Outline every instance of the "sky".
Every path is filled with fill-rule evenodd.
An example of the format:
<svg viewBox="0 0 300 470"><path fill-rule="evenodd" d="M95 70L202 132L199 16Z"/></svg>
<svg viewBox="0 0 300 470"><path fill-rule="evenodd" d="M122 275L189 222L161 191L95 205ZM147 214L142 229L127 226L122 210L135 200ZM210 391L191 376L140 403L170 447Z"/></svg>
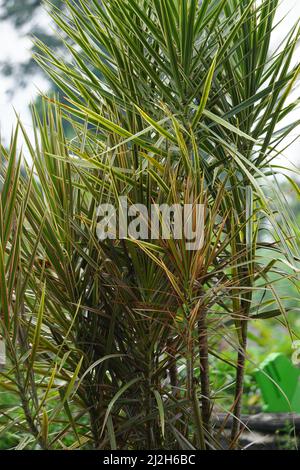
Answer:
<svg viewBox="0 0 300 470"><path fill-rule="evenodd" d="M48 87L48 81L41 75L37 75L33 76L27 88L18 89L18 84L11 79L5 78L0 75L0 132L2 140L6 143L16 122L16 113L20 116L29 134L32 134L28 104L38 95L39 91L46 91ZM8 58L13 62L21 62L26 60L30 55L31 39L22 37L13 27L10 23L1 21L0 24L0 62ZM273 37L272 47L275 48L278 43L285 35L296 19L300 17L300 0L282 0L277 13L278 19L284 16L286 16L280 27L276 28L276 33ZM295 143L285 152L285 156L293 162L300 168L300 141ZM38 19L40 24L47 28L51 26L51 21L47 15L42 13ZM13 96L6 92L13 87L17 87ZM296 118L300 119L300 109L299 109L292 119ZM293 99L300 95L299 90L294 92ZM300 129L296 129L293 135L300 134Z"/></svg>
<svg viewBox="0 0 300 470"><path fill-rule="evenodd" d="M2 139L7 142L16 123L16 113L20 116L30 133L30 114L27 106L33 101L40 91L48 91L49 83L45 77L41 74L36 74L28 80L29 84L26 88L18 88L18 83L12 78L3 77L0 73L0 131ZM30 58L32 41L30 37L25 37L13 27L10 22L0 21L0 62L4 61L8 59L13 63L20 63L25 62ZM47 15L42 13L37 20L47 28L50 26L51 22ZM12 96L8 91L14 89L14 93Z"/></svg>

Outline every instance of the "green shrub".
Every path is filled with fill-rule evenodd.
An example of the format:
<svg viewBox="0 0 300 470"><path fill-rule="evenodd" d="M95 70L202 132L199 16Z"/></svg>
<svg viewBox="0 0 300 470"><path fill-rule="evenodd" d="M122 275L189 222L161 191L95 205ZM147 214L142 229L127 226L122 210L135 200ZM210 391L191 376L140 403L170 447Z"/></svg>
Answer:
<svg viewBox="0 0 300 470"><path fill-rule="evenodd" d="M83 0L76 6L69 0L66 14L53 6L50 14L67 37L64 57L58 57L40 42L37 60L57 84L68 102L44 98L42 116L33 109L34 141L30 141L21 122L17 127L25 138L27 162L21 176L16 130L9 151L2 150L7 163L3 171L0 211L0 267L2 330L10 363L1 379L1 387L18 395L20 403L18 412L6 410L2 433L13 427L20 448L177 449L220 449L222 441L214 429L214 414L223 409L222 386L215 381L217 361L226 361L229 349L232 386L225 405L235 415L229 445L233 448L238 442L249 323L254 319L280 316L286 322L285 301L275 291L279 278L296 284L298 251L289 210L272 177L282 170L272 163L294 125L280 124L297 103L286 102L298 76L300 67L290 65L299 34L295 25L279 50L270 55L270 40L278 1L197 0ZM185 240L170 239L144 240L98 240L97 235L97 209L100 203L118 204L120 196L126 196L134 204L182 204L188 201L205 204L205 235L202 249L188 252ZM72 125L75 137L69 140L64 132L64 121Z"/></svg>

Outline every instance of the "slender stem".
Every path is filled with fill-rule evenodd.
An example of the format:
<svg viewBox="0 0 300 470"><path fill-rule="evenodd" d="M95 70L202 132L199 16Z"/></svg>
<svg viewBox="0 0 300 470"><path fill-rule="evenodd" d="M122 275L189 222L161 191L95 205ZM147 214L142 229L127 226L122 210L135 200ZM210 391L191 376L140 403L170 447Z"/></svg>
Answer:
<svg viewBox="0 0 300 470"><path fill-rule="evenodd" d="M100 421L100 417L97 408L98 407L94 404L91 408L89 414L90 416L91 428L94 440L94 448L97 449L100 447L101 441L100 434L101 436L101 429L99 423Z"/></svg>
<svg viewBox="0 0 300 470"><path fill-rule="evenodd" d="M194 385L192 393L193 407L193 408L195 420L198 443L200 450L206 450L205 437L204 433L203 418L199 404L195 387Z"/></svg>
<svg viewBox="0 0 300 470"><path fill-rule="evenodd" d="M47 450L48 447L47 444L42 437L40 432L30 411L30 410L27 398L24 392L20 390L20 394L22 406L26 420L29 429L31 433L36 439L39 444L43 450Z"/></svg>
<svg viewBox="0 0 300 470"><path fill-rule="evenodd" d="M178 377L177 362L176 358L177 354L177 350L175 341L173 340L174 341L169 341L167 347L167 352L170 358L169 361L168 367L170 379L170 383L172 388L172 395L176 397L178 397Z"/></svg>
<svg viewBox="0 0 300 470"><path fill-rule="evenodd" d="M231 433L231 448L236 448L240 432L242 400L243 396L244 386L245 362L246 355L247 341L247 322L245 321L242 328L242 341L239 347L237 361L236 381L235 394L234 406L233 415L233 421Z"/></svg>
<svg viewBox="0 0 300 470"><path fill-rule="evenodd" d="M200 372L201 394L202 413L203 423L208 433L210 432L210 417L211 413L210 394L209 368L208 351L208 337L206 315L207 314L206 309L203 309L201 313L198 322L198 328L199 350Z"/></svg>

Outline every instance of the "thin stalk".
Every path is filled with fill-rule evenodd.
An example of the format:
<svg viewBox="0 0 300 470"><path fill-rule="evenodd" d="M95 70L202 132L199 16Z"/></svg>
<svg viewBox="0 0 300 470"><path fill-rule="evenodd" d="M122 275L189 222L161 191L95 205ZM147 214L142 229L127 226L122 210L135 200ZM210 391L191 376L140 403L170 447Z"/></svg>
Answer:
<svg viewBox="0 0 300 470"><path fill-rule="evenodd" d="M237 446L240 433L242 401L244 389L245 362L246 357L247 341L247 323L245 320L242 325L242 340L239 346L237 361L236 379L235 396L233 414L234 415L233 420L231 432L231 445L230 447L234 449Z"/></svg>
<svg viewBox="0 0 300 470"><path fill-rule="evenodd" d="M209 379L210 377L208 351L208 342L207 319L207 312L205 307L200 314L200 317L198 321L198 330L199 350L200 372L201 394L202 413L203 419L203 423L208 433L210 433L210 417L211 413L210 394L210 383Z"/></svg>
<svg viewBox="0 0 300 470"><path fill-rule="evenodd" d="M197 396L196 383L194 376L194 345L193 341L191 328L188 329L187 350L187 397L191 404L191 407L193 411L195 428L196 437L198 446L201 451L206 449L204 434L204 429L203 422L202 413Z"/></svg>

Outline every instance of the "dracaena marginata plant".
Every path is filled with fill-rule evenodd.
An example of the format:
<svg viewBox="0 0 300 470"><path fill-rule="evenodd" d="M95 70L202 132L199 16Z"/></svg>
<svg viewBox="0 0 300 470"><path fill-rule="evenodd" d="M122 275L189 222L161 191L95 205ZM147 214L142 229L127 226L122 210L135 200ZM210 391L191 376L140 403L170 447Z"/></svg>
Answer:
<svg viewBox="0 0 300 470"><path fill-rule="evenodd" d="M290 214L273 178L282 170L272 162L286 144L286 138L298 123L284 124L283 120L298 104L287 99L297 82L299 67L292 61L299 34L296 24L276 50L269 51L278 1L228 0L82 0L75 4L69 0L64 12L48 4L49 13L64 34L65 55L59 58L40 42L37 60L61 89L64 100L44 97L43 112L32 109L34 138L30 139L20 121L8 150L2 149L1 223L0 227L1 329L9 359L1 377L1 388L19 398L1 416L2 435L10 431L16 438L18 448L71 449L216 449L238 447L248 332L252 319L275 317L286 324L285 303L275 289L281 278L296 283L298 250ZM204 240L201 249L188 251L185 239L98 239L97 230L99 203L117 205L121 195L136 204L204 204ZM235 372L234 384L215 385L211 376L221 361L227 361ZM223 425L216 419L219 411L233 415L231 435L222 436ZM17 140L18 131L24 135L26 150L21 174ZM66 122L73 127L72 139L67 137L63 127ZM226 389L232 404L222 399ZM228 359L227 351L235 352L235 360Z"/></svg>

